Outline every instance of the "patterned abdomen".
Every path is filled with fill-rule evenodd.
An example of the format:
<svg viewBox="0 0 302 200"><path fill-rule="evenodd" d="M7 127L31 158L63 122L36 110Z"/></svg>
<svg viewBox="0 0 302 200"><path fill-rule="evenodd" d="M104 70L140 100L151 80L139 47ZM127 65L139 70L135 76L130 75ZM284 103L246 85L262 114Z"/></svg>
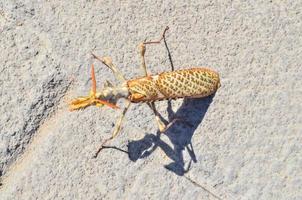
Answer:
<svg viewBox="0 0 302 200"><path fill-rule="evenodd" d="M160 74L156 82L159 89L161 93L170 98L185 97L197 97L195 98L204 97L213 94L217 90L220 85L220 82L218 73L208 69L204 68L195 68L191 69L178 70L171 72L165 72Z"/></svg>
<svg viewBox="0 0 302 200"><path fill-rule="evenodd" d="M186 97L197 98L208 96L214 93L220 86L220 81L218 73L209 69L203 68L194 68L190 69L186 69L168 72L164 72L158 75L136 79L128 81L128 89L130 94L129 98L132 102L136 102L153 101L165 99Z"/></svg>

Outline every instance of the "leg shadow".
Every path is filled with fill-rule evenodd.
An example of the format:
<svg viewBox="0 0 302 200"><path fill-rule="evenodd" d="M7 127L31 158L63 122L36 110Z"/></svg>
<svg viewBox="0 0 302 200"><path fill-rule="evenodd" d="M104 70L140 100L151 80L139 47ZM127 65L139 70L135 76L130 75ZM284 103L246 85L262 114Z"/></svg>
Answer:
<svg viewBox="0 0 302 200"><path fill-rule="evenodd" d="M190 168L192 161L197 162L193 147L191 140L194 133L199 124L201 123L213 99L214 95L208 97L200 99L185 99L179 109L174 113L172 110L171 101L168 102L168 122L171 122L174 118L180 119L173 123L169 129L164 133L160 133L159 131L155 134L146 134L144 138L136 141L129 141L128 146L128 151L129 159L134 162L139 159L142 159L147 157L154 151L159 148L173 161L164 167L178 175L184 175ZM186 166L183 155L185 149L190 156L190 160ZM161 134L165 134L169 139L172 145L166 143L160 139Z"/></svg>

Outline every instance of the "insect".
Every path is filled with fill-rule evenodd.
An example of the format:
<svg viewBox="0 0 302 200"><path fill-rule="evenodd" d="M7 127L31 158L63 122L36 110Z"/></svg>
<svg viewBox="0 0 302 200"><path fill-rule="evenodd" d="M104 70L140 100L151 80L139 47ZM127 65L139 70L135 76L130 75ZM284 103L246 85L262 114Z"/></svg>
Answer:
<svg viewBox="0 0 302 200"><path fill-rule="evenodd" d="M69 105L71 111L85 108L91 105L95 105L99 107L106 105L114 109L119 108L116 104L118 99L123 98L127 100L127 104L123 110L121 115L117 122L111 137L105 139L95 155L95 158L103 148L106 143L114 138L120 131L122 122L127 111L132 103L138 103L142 102L147 103L149 107L153 110L160 132L166 131L177 119L172 121L168 124L163 123L160 116L155 106L155 101L179 98L199 98L208 96L216 92L216 91L220 86L220 81L219 74L213 70L207 68L201 67L164 72L157 75L150 75L147 71L145 60L146 44L158 44L164 39L165 34L169 27L166 27L161 38L157 41L142 42L139 46L140 54L142 63L141 66L144 72L144 77L128 80L127 81L118 68L112 63L112 59L109 57L99 57L92 53L92 56L96 59L100 61L112 71L115 77L119 81L119 85L115 86L107 80L102 91L98 92L96 90L96 81L93 63L91 66L91 72L92 88L89 95L85 97L79 97L71 101Z"/></svg>

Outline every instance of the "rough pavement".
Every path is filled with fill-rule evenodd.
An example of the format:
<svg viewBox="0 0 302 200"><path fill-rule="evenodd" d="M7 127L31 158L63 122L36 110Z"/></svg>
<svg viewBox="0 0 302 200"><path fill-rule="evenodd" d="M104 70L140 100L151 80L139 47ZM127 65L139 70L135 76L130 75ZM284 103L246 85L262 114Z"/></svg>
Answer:
<svg viewBox="0 0 302 200"><path fill-rule="evenodd" d="M208 1L176 1L81 1L10 1L0 0L0 82L1 86L0 149L0 170L1 180L0 199L129 199L134 198L141 199L302 199L302 78L301 64L302 60L302 3L298 1ZM66 104L71 98L88 94L90 87L89 67L92 62L90 51L102 56L111 56L114 62L129 79L141 76L140 63L137 47L140 41L157 39L168 24L170 29L167 33L167 41L175 69L203 66L207 66L220 72L222 85L215 96L199 100L172 100L170 107L165 101L157 103L158 110L167 118L182 118L186 121L179 121L170 128L165 135L159 135L152 111L144 104L133 105L128 112L121 134L110 144L120 149L104 149L96 160L91 158L102 141L109 136L120 111L104 108L91 107L77 112L69 112ZM172 69L165 45L147 46L146 60L149 71L153 74ZM113 74L101 64L95 62L99 90L106 79L113 81ZM120 100L119 105L123 106L124 102Z"/></svg>

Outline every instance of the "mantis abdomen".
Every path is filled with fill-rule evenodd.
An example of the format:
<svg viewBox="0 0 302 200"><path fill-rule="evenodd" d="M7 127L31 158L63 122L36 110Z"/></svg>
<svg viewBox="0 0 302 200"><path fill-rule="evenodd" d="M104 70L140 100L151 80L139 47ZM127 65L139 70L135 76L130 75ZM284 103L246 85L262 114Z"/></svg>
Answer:
<svg viewBox="0 0 302 200"><path fill-rule="evenodd" d="M158 75L144 77L127 81L128 90L130 95L129 96L130 101L135 103L140 102L150 102L159 100L179 98L187 97L194 98L199 98L208 96L214 93L220 86L220 81L218 73L212 70L205 68L193 68L189 69L185 69L168 72L164 72Z"/></svg>

